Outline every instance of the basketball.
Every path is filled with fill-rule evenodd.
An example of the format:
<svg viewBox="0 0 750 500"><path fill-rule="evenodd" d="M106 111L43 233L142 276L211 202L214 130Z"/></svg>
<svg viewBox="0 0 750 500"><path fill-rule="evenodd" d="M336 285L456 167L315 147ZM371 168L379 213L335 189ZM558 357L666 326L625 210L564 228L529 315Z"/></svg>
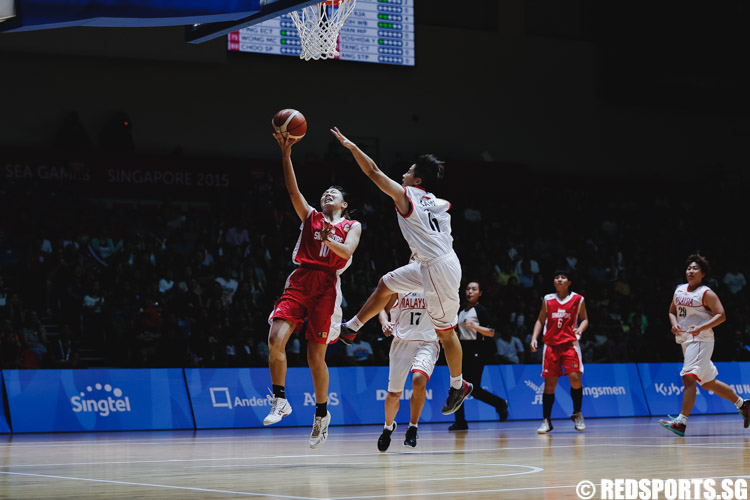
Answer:
<svg viewBox="0 0 750 500"><path fill-rule="evenodd" d="M281 132L284 137L288 136L298 140L304 137L306 133L307 127L306 119L302 113L294 109L283 109L275 114L272 121L272 125L275 131Z"/></svg>

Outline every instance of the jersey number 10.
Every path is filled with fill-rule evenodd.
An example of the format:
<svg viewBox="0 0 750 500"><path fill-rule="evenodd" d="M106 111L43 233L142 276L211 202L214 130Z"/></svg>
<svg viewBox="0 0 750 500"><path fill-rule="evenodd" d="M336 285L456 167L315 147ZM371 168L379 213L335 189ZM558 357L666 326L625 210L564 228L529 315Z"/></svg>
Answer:
<svg viewBox="0 0 750 500"><path fill-rule="evenodd" d="M327 257L328 254L330 249L324 242L321 242L321 247L319 256L322 257Z"/></svg>

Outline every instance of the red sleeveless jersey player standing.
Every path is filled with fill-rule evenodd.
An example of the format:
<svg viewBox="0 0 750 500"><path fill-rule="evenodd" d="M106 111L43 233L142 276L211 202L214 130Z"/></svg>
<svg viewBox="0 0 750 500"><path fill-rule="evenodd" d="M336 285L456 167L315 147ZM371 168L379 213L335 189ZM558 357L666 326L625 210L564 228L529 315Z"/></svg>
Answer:
<svg viewBox="0 0 750 500"><path fill-rule="evenodd" d="M583 332L588 328L588 320L583 296L569 290L571 285L570 274L567 270L555 271L554 284L557 293L545 295L539 315L535 323L530 346L532 351L536 352L538 337L544 328L543 368L542 373L544 380L543 407L543 424L537 429L537 433L546 433L552 430L551 413L555 397L555 390L558 378L564 375L569 377L574 411L570 418L574 421L576 430L582 431L586 428L581 411L583 391L581 381L583 366L581 352L578 340Z"/></svg>

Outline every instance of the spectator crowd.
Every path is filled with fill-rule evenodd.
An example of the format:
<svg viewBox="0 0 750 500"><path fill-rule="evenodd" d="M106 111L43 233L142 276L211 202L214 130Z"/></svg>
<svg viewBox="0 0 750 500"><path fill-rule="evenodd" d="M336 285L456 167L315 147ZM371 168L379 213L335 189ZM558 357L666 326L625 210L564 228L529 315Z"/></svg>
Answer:
<svg viewBox="0 0 750 500"><path fill-rule="evenodd" d="M108 199L106 195L84 197L65 189L15 182L2 187L3 219L0 223L0 357L3 368L75 367L218 367L267 365L267 318L293 265L290 258L300 230L282 182L280 166L247 186L222 192L220 197L199 202ZM741 184L703 183L703 194L712 201L699 211L685 196L686 187L657 179L630 180L516 172L497 184L476 185L465 178L478 172L462 172L459 162L448 162L448 183L436 193L452 201L454 247L462 262L464 279L482 283L482 303L490 310L496 331L494 360L499 363L537 363L540 355L527 347L543 295L552 292L553 269L564 267L573 271L573 289L585 296L591 325L580 342L585 362L640 362L679 361L682 353L669 332L667 312L675 285L684 281L684 257L699 250L713 263L712 285L727 309L728 322L718 328L715 361L750 360L750 304L746 279L747 263L737 243L743 229L734 226L733 215L740 212ZM400 233L392 203L360 178L331 176L330 184L346 183L355 217L363 223L363 237L350 268L342 275L345 318L354 314L376 285L381 274L406 262L410 253ZM328 350L329 365L387 364L389 340L383 336L376 321L370 321L350 348L337 343ZM305 335L299 334L288 345L290 365L305 365ZM320 196L299 180L307 200L314 204ZM402 165L392 170L396 179Z"/></svg>

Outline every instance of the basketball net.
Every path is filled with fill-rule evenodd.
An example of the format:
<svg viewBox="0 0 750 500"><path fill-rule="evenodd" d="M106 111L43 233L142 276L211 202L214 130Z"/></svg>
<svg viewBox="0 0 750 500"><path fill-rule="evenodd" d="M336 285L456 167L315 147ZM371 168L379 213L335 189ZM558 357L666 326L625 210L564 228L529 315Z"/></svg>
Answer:
<svg viewBox="0 0 750 500"><path fill-rule="evenodd" d="M300 58L306 60L315 59L313 60L333 58L339 55L337 48L338 35L345 21L354 9L356 0L333 0L305 7L300 11L294 11L289 14L298 29L301 42L301 51Z"/></svg>

